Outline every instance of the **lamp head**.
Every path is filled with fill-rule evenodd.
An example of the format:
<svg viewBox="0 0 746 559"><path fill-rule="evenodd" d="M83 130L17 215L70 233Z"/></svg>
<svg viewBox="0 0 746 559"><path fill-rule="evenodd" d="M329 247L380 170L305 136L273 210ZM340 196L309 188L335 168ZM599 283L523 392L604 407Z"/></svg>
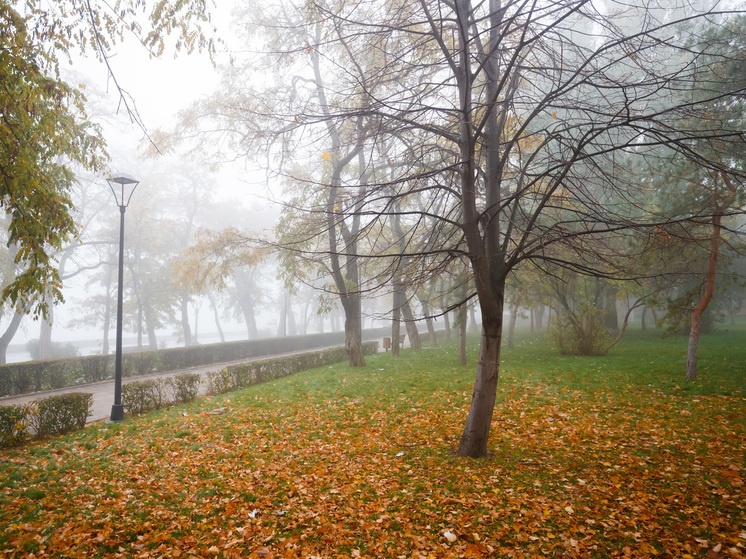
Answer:
<svg viewBox="0 0 746 559"><path fill-rule="evenodd" d="M134 178L133 176L125 173L117 173L106 179L114 195L116 201L120 208L123 208L128 206L133 193L139 183L139 180ZM121 188L115 189L112 183L119 185Z"/></svg>

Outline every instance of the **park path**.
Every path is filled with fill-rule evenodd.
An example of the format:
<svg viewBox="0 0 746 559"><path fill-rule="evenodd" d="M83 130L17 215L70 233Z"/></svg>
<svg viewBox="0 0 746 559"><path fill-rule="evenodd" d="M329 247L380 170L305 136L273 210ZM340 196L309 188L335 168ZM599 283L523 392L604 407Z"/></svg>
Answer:
<svg viewBox="0 0 746 559"><path fill-rule="evenodd" d="M92 411L88 418L88 423L110 418L112 406L114 402L114 379L106 381L73 386L10 397L0 398L0 405L24 404L50 396L69 393L80 392L93 394L93 402ZM315 353L329 348L315 348L315 349L271 355L266 355L233 361L200 366L184 369L124 378L121 384L155 378L166 378L185 373L197 373L204 379L208 372L220 371L228 366L255 361L296 354L309 353ZM206 392L206 382L201 382L199 394L203 396Z"/></svg>

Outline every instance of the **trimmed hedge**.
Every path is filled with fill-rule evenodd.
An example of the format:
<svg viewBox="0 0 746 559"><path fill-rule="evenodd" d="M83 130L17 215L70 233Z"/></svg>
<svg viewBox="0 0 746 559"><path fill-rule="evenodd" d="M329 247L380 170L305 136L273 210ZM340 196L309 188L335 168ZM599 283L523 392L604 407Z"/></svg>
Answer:
<svg viewBox="0 0 746 559"><path fill-rule="evenodd" d="M92 393L71 393L53 396L35 401L25 405L0 406L0 448L4 448L19 445L30 439L32 434L39 438L49 435L66 433L73 430L83 428L91 411L93 400Z"/></svg>
<svg viewBox="0 0 746 559"><path fill-rule="evenodd" d="M250 385L257 384L273 380L305 370L344 361L347 357L346 350L342 348L333 348L316 352L280 357L229 366L219 371L206 373L207 394L215 395L233 391ZM378 351L378 342L365 342L363 346L363 353L367 355Z"/></svg>
<svg viewBox="0 0 746 559"><path fill-rule="evenodd" d="M198 366L321 348L344 345L344 332L327 333L202 345L184 348L173 348L151 351L125 353L123 357L123 377L141 376L155 372L165 372ZM17 363L0 365L0 397L23 394L107 380L114 377L114 355L95 356ZM364 331L366 338L376 338L389 334L390 327Z"/></svg>
<svg viewBox="0 0 746 559"><path fill-rule="evenodd" d="M139 415L149 411L173 405L192 401L197 397L201 380L200 375L195 373L186 373L167 378L159 378L130 382L122 386L122 398L125 414L132 415Z"/></svg>
<svg viewBox="0 0 746 559"><path fill-rule="evenodd" d="M31 411L28 405L13 405L11 406L0 406L0 448L5 448L22 444L29 438L29 419Z"/></svg>
<svg viewBox="0 0 746 559"><path fill-rule="evenodd" d="M38 437L56 434L64 434L70 431L85 427L87 419L91 412L93 403L93 395L89 393L71 393L52 396L33 402L34 410L31 417L31 423Z"/></svg>
<svg viewBox="0 0 746 559"><path fill-rule="evenodd" d="M24 405L0 406L0 449L21 444L30 438L33 430L37 437L55 434L61 434L84 427L91 412L94 397L89 393L72 393L53 396ZM220 371L207 373L207 393L220 394L248 386L280 378L308 369L343 361L347 358L345 348L337 347L316 352L285 356L229 366ZM122 400L126 414L141 414L151 410L171 405L189 402L197 397L201 380L200 374L184 373L168 378L158 378L126 383L122 388ZM378 342L365 342L363 346L363 353L367 355L378 352Z"/></svg>

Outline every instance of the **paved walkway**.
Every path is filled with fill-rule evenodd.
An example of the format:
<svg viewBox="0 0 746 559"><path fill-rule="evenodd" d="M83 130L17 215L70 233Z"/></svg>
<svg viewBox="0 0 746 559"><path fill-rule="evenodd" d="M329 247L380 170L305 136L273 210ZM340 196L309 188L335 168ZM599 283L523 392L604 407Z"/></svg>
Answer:
<svg viewBox="0 0 746 559"><path fill-rule="evenodd" d="M79 385L17 396L0 398L0 405L24 404L50 396L76 392L93 393L93 402L92 411L88 419L88 423L110 418L111 410L114 400L114 379L95 383ZM122 380L123 385L135 381L140 381L153 378L166 378L185 373L198 373L204 378L208 372L219 371L228 366L243 363L294 354L318 352L329 348L316 348L316 349L273 355L267 355L234 361L201 366L185 369L126 378ZM204 395L206 390L206 382L201 382L199 394Z"/></svg>

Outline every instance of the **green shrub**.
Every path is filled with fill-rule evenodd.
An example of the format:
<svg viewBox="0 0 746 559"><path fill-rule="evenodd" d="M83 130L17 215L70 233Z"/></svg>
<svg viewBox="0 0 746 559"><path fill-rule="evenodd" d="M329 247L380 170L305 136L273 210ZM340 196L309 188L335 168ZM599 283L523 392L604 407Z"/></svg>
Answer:
<svg viewBox="0 0 746 559"><path fill-rule="evenodd" d="M165 405L168 400L165 379L158 378L139 381L130 382L122 386L122 403L126 414L130 414L139 415L159 408Z"/></svg>
<svg viewBox="0 0 746 559"><path fill-rule="evenodd" d="M113 377L114 361L114 357L110 355L96 355L80 359L80 369L82 373L82 381L89 383L101 381Z"/></svg>
<svg viewBox="0 0 746 559"><path fill-rule="evenodd" d="M0 448L5 448L21 444L29 438L29 419L31 411L28 405L11 405L9 406L0 406Z"/></svg>
<svg viewBox="0 0 746 559"><path fill-rule="evenodd" d="M235 376L229 372L230 367L219 371L211 371L206 374L207 390L207 394L214 395L226 393L238 388L234 383Z"/></svg>
<svg viewBox="0 0 746 559"><path fill-rule="evenodd" d="M612 337L603 322L605 312L589 304L584 304L572 311L563 311L556 318L551 331L551 335L561 355L586 356L596 356L605 355L608 351Z"/></svg>
<svg viewBox="0 0 746 559"><path fill-rule="evenodd" d="M85 425L93 404L93 395L89 393L71 393L58 395L35 401L32 406L36 409L31 416L31 420L34 430L39 437L54 434L63 434L75 429L82 429Z"/></svg>
<svg viewBox="0 0 746 559"><path fill-rule="evenodd" d="M201 378L199 374L193 373L183 373L167 379L167 384L170 389L173 403L185 403L193 401L198 395Z"/></svg>
<svg viewBox="0 0 746 559"><path fill-rule="evenodd" d="M132 353L126 355L125 359L131 369L128 369L130 374L126 376L140 376L150 374L158 369L158 357L157 352L151 351Z"/></svg>

